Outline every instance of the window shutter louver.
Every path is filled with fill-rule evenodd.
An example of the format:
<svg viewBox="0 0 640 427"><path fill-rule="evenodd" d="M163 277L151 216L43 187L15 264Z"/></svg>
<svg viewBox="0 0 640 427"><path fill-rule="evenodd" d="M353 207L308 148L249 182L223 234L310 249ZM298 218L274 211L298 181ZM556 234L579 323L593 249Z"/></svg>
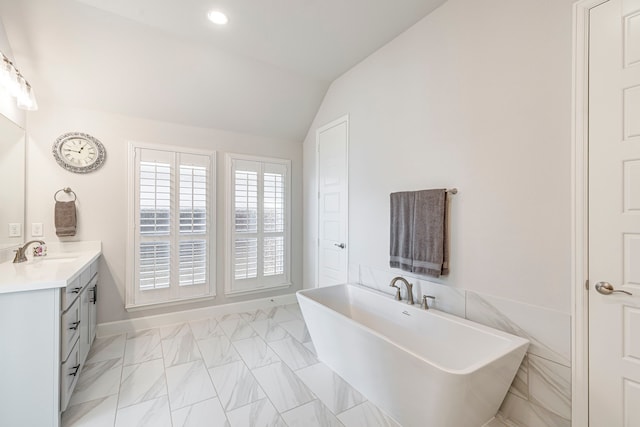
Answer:
<svg viewBox="0 0 640 427"><path fill-rule="evenodd" d="M169 242L141 242L139 247L140 255L140 262L139 269L140 273L139 286L141 290L165 288L169 287L170 283L170 246Z"/></svg>
<svg viewBox="0 0 640 427"><path fill-rule="evenodd" d="M195 237L196 234L206 238L208 213L207 210L207 168L202 166L180 165L180 232L181 236ZM179 251L179 286L188 286L205 283L207 266L207 239L194 239L192 240L180 240Z"/></svg>
<svg viewBox="0 0 640 427"><path fill-rule="evenodd" d="M258 172L250 170L235 170L234 201L234 225L236 234L235 245L235 255L234 270L235 279L247 279L257 277L257 239L256 234L258 231Z"/></svg>
<svg viewBox="0 0 640 427"><path fill-rule="evenodd" d="M283 234L285 229L284 216L284 201L285 197L284 188L284 174L276 173L264 172L264 196L263 203L265 240L264 241L264 275L268 276L284 274L284 235L279 235L267 237L272 233Z"/></svg>
<svg viewBox="0 0 640 427"><path fill-rule="evenodd" d="M167 288L170 284L170 242L168 238L170 231L171 171L170 164L158 162L140 162L139 211L140 234L153 240L139 243L139 286L141 290ZM157 239L162 236L166 239Z"/></svg>

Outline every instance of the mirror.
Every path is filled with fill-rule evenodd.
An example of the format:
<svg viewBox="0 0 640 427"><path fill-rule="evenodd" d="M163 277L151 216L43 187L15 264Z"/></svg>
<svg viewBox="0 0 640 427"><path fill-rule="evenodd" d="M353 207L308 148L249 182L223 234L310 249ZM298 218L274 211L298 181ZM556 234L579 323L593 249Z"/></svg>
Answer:
<svg viewBox="0 0 640 427"><path fill-rule="evenodd" d="M24 242L25 232L24 228L25 188L25 133L23 129L3 115L0 115L0 183L1 187L0 194L0 249L16 246ZM19 236L10 236L10 224L19 224Z"/></svg>

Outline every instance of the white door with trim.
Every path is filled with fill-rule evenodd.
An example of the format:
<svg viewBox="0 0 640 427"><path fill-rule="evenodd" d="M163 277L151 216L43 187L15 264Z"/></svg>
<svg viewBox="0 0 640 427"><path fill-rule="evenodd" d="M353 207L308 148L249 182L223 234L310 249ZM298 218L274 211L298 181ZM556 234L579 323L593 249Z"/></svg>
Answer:
<svg viewBox="0 0 640 427"><path fill-rule="evenodd" d="M348 115L317 129L316 135L317 149L318 220L317 287L327 286L348 282L348 249L347 245L348 231L348 140L349 128Z"/></svg>
<svg viewBox="0 0 640 427"><path fill-rule="evenodd" d="M640 427L640 0L610 0L590 10L589 69L589 329L589 418L591 427Z"/></svg>

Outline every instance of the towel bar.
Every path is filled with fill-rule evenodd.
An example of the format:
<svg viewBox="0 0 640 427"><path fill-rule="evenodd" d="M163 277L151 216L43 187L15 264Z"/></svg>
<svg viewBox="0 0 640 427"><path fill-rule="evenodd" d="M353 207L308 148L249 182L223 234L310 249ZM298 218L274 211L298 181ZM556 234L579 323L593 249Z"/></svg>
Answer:
<svg viewBox="0 0 640 427"><path fill-rule="evenodd" d="M450 188L452 189L447 189L446 192L454 195L457 194L458 190L457 188Z"/></svg>
<svg viewBox="0 0 640 427"><path fill-rule="evenodd" d="M60 192L64 192L67 194L73 194L74 199L72 200L75 201L77 200L77 196L75 192L69 187L65 187L65 188L58 190L54 195L54 201L58 202L59 201L57 198L57 197Z"/></svg>

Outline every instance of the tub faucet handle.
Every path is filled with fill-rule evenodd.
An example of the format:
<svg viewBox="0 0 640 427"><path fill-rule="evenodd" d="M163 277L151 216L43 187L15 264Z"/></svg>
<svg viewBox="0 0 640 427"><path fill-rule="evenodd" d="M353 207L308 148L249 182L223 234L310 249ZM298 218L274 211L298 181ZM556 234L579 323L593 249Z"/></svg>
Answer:
<svg viewBox="0 0 640 427"><path fill-rule="evenodd" d="M436 298L435 296L425 295L423 297L423 301L421 307L423 309L427 310L430 308L428 304L428 300L429 298L433 300L437 299Z"/></svg>

